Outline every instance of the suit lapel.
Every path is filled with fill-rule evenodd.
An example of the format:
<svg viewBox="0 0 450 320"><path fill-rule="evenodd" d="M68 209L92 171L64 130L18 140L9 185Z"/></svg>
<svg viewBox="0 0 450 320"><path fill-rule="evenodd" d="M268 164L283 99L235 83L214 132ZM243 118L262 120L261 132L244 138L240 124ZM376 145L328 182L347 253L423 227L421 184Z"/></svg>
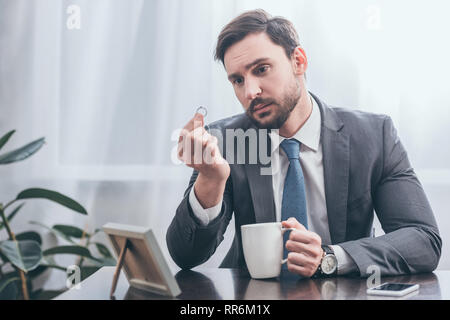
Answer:
<svg viewBox="0 0 450 320"><path fill-rule="evenodd" d="M333 244L336 244L345 241L346 237L347 211L350 152L349 135L342 131L343 124L333 110L328 107L316 97L313 95L318 103L321 112L322 122L321 133L323 156L325 191L328 221L331 239Z"/></svg>
<svg viewBox="0 0 450 320"><path fill-rule="evenodd" d="M272 175L262 175L261 170L262 166L258 164L245 164L245 168L248 179L249 186L253 204L254 208L255 216L256 223L272 222L276 221L273 192L272 179Z"/></svg>
<svg viewBox="0 0 450 320"><path fill-rule="evenodd" d="M346 236L347 204L348 189L349 169L349 136L326 129L322 131L323 135L323 160L324 172L325 190L327 209L328 221L332 243L339 243L344 241Z"/></svg>
<svg viewBox="0 0 450 320"><path fill-rule="evenodd" d="M250 164L249 160L249 154L247 154L247 160L245 163L245 169L247 176L254 209L256 223L275 222L276 220L276 216L273 191L272 176L270 173L271 163L262 164L260 158L261 152L266 152L266 155L270 156L271 144L270 136L261 132L261 136L259 131L254 125L251 129L257 130L257 142L258 140L257 150L258 154L257 159L257 164ZM266 144L259 143L259 139L266 139ZM267 150L260 150L263 145L267 146Z"/></svg>

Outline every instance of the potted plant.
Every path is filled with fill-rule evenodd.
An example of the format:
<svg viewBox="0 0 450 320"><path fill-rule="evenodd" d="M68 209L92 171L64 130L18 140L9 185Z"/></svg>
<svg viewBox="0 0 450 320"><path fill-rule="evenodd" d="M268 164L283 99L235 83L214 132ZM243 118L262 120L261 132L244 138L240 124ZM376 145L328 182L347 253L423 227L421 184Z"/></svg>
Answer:
<svg viewBox="0 0 450 320"><path fill-rule="evenodd" d="M55 261L54 256L60 254L72 254L78 256L77 266L81 269L81 281L104 265L115 265L115 260L106 246L99 242L93 241L93 237L101 230L96 230L91 234L75 226L58 224L51 227L46 226L33 220L32 224L41 226L65 241L68 244L42 249L42 239L39 233L33 231L29 231L16 234L11 230L10 222L24 206L26 200L33 199L47 199L83 215L87 215L85 208L74 200L58 192L41 188L29 188L18 193L17 197L7 202L0 202L0 299L50 299L68 288L55 291L47 291L33 288L32 281L48 269L56 269L66 272L67 268L59 265ZM45 138L40 138L22 147L0 155L0 165L5 165L24 160L38 151L45 142ZM1 150L16 130L12 130L0 138L0 150ZM96 257L91 254L91 247L95 247L98 253ZM89 265L84 263L89 260Z"/></svg>

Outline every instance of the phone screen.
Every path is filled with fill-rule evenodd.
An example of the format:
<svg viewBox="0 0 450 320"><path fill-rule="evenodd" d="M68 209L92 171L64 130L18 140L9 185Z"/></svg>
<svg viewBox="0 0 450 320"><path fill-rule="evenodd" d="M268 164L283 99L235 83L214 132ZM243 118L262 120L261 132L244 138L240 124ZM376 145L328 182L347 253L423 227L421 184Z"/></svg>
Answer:
<svg viewBox="0 0 450 320"><path fill-rule="evenodd" d="M415 285L414 284L410 284L392 283L386 283L382 285L371 289L374 290L379 290L396 291L401 291L411 287Z"/></svg>

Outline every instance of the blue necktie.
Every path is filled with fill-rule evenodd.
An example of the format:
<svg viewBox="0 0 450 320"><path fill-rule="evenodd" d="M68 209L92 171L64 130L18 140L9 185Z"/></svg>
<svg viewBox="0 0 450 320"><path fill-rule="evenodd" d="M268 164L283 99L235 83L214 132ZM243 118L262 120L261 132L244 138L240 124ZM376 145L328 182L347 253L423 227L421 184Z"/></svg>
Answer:
<svg viewBox="0 0 450 320"><path fill-rule="evenodd" d="M286 139L282 141L281 146L289 160L289 165L284 185L283 194L281 216L281 220L284 221L291 217L296 218L308 230L305 188L304 179L299 157L300 151L300 142L294 139ZM289 232L285 232L284 237L284 258L286 258L288 252L285 247L285 243L289 238Z"/></svg>

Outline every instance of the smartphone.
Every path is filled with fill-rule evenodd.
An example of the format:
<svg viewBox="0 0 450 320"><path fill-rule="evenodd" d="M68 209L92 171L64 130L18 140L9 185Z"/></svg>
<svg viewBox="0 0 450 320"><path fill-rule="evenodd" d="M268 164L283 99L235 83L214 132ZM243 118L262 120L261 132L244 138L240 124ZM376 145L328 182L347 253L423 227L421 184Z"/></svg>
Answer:
<svg viewBox="0 0 450 320"><path fill-rule="evenodd" d="M392 296L397 297L403 296L414 291L419 289L419 284L413 284L393 283L385 283L373 288L367 289L367 294L372 295Z"/></svg>

